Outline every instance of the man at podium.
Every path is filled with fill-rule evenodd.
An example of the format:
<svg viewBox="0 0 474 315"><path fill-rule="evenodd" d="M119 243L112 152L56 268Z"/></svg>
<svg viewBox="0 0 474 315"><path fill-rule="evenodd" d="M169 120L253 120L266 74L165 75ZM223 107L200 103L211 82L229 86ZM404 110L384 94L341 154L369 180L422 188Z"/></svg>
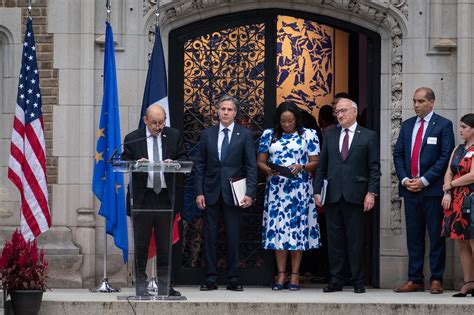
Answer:
<svg viewBox="0 0 474 315"><path fill-rule="evenodd" d="M163 161L185 160L186 156L182 144L182 137L179 130L165 126L166 118L166 113L162 106L156 103L149 106L143 119L146 126L129 133L124 140L124 149L121 160ZM148 295L146 289L148 285L146 271L149 244L153 227L155 230L155 239L157 258L157 271L158 283L160 287L160 279L167 277L169 264L170 221L169 214L161 213L136 213L133 218L136 259L136 280L137 296ZM173 175L160 172L135 172L132 176L133 186L133 209L171 209L172 187L177 184L173 181ZM180 296L179 292L170 287L169 296ZM127 197L127 214L130 215L130 196Z"/></svg>

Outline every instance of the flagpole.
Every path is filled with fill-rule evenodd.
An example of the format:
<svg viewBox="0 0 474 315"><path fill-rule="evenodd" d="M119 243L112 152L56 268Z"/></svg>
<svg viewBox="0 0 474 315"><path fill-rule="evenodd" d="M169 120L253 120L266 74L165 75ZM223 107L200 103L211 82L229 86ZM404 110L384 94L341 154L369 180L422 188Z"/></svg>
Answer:
<svg viewBox="0 0 474 315"><path fill-rule="evenodd" d="M151 292L158 292L158 283L156 278L157 262L156 257L157 253L153 256L152 265L152 276L147 287L147 290ZM159 2L158 0L156 4L155 17L155 30L157 29L156 26L160 25L159 24L159 14L160 16L159 9ZM156 248L156 244L155 242L155 246ZM156 233L156 231L153 232Z"/></svg>
<svg viewBox="0 0 474 315"><path fill-rule="evenodd" d="M120 292L120 288L115 289L110 285L107 274L107 234L106 221L104 221L104 245L103 268L103 278L101 283L97 288L93 288L89 290L92 292L99 293L107 293ZM107 15L106 20L109 24L110 23L110 19L111 5L110 0L106 0L106 11Z"/></svg>
<svg viewBox="0 0 474 315"><path fill-rule="evenodd" d="M32 10L32 0L29 0L28 3L27 12L28 10L28 18L30 18L31 20L32 14L31 16Z"/></svg>

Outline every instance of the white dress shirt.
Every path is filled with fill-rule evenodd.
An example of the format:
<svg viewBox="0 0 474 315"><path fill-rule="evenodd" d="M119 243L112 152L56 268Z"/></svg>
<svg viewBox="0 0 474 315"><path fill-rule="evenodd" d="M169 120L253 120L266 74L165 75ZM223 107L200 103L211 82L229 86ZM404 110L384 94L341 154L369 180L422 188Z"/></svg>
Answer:
<svg viewBox="0 0 474 315"><path fill-rule="evenodd" d="M157 136L158 148L159 157L154 157L153 154L153 146L154 138L151 134L146 126L147 146L148 160L151 161L162 161L162 136L160 132ZM149 188L153 189L154 185L153 180L153 173L149 171L148 175L147 184L147 188ZM164 173L160 171L161 185L161 189L166 188L166 183L164 177Z"/></svg>
<svg viewBox="0 0 474 315"><path fill-rule="evenodd" d="M223 130L225 128L226 128L230 131L228 131L229 144L230 144L232 133L235 125L234 121L232 124L227 127L224 127L221 123L219 124L218 143L218 154L220 161L221 159L221 152L222 144L225 134Z"/></svg>
<svg viewBox="0 0 474 315"><path fill-rule="evenodd" d="M414 144L416 140L416 136L421 125L421 120L423 120L419 117L418 117L415 123L412 134L411 144L410 157L412 157ZM424 139L425 134L430 121L432 117L434 112L432 111L426 115L423 119L424 119L424 128L422 136L422 139ZM428 180L423 176L419 178L423 183L425 187L429 185L430 184ZM410 178L406 177L402 179L401 183L404 187L404 182ZM420 162L418 158L418 170L420 170Z"/></svg>
<svg viewBox="0 0 474 315"><path fill-rule="evenodd" d="M354 137L355 131L357 127L357 122L355 122L355 123L348 128L347 129L350 131L348 132L349 138L348 149L350 149L352 141ZM341 125L341 130L339 142L339 148L340 152L342 152L342 148L343 140L345 136L346 132L345 131L346 128L344 128L343 129Z"/></svg>

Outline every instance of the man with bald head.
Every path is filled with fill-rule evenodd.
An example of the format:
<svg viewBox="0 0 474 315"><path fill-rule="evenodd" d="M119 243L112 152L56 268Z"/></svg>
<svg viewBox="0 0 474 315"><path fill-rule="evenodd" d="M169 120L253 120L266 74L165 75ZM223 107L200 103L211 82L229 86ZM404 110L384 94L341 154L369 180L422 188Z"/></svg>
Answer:
<svg viewBox="0 0 474 315"><path fill-rule="evenodd" d="M145 128L140 128L128 134L124 140L124 151L120 159L129 160L169 161L176 160L185 160L186 156L183 149L181 133L176 129L165 126L166 120L166 113L160 104L152 104L148 108L144 117ZM170 214L138 213L133 217L137 272L136 277L137 295L147 295L146 289L147 283L146 267L148 256L148 250L152 229L155 228L155 240L157 256L157 270L159 295L167 295L161 291L160 280L167 276L168 259L169 255ZM174 182L172 174L134 172L133 177L133 209L162 209L171 208L171 194L173 185L181 187ZM169 295L181 295L171 287ZM127 203L127 211L130 216L130 205ZM176 205L175 210L180 208Z"/></svg>
<svg viewBox="0 0 474 315"><path fill-rule="evenodd" d="M352 276L351 280L355 293L365 293L364 254L364 213L369 211L375 206L375 197L379 190L380 170L380 157L376 132L357 125L357 104L348 98L340 98L335 107L334 112L341 127L330 130L325 134L314 185L316 203L320 208L322 204L320 192L325 178L328 182L326 196L324 203L328 238L328 247L330 267L330 283L322 290L327 293L343 290L346 275L345 268L347 257Z"/></svg>

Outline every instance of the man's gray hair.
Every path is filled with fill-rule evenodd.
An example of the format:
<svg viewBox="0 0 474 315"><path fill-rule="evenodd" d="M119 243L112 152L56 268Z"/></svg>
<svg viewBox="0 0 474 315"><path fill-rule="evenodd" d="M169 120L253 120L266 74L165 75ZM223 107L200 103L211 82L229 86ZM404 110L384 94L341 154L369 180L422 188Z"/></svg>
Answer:
<svg viewBox="0 0 474 315"><path fill-rule="evenodd" d="M357 103L352 100L348 98L341 98L338 100L338 104L341 101L347 101L351 102L351 106L352 108L356 108L358 111L358 107Z"/></svg>
<svg viewBox="0 0 474 315"><path fill-rule="evenodd" d="M217 103L217 107L219 108L222 103L226 101L230 101L234 104L234 108L237 113L238 105L239 102L238 99L233 96L229 95L224 95L219 99Z"/></svg>

